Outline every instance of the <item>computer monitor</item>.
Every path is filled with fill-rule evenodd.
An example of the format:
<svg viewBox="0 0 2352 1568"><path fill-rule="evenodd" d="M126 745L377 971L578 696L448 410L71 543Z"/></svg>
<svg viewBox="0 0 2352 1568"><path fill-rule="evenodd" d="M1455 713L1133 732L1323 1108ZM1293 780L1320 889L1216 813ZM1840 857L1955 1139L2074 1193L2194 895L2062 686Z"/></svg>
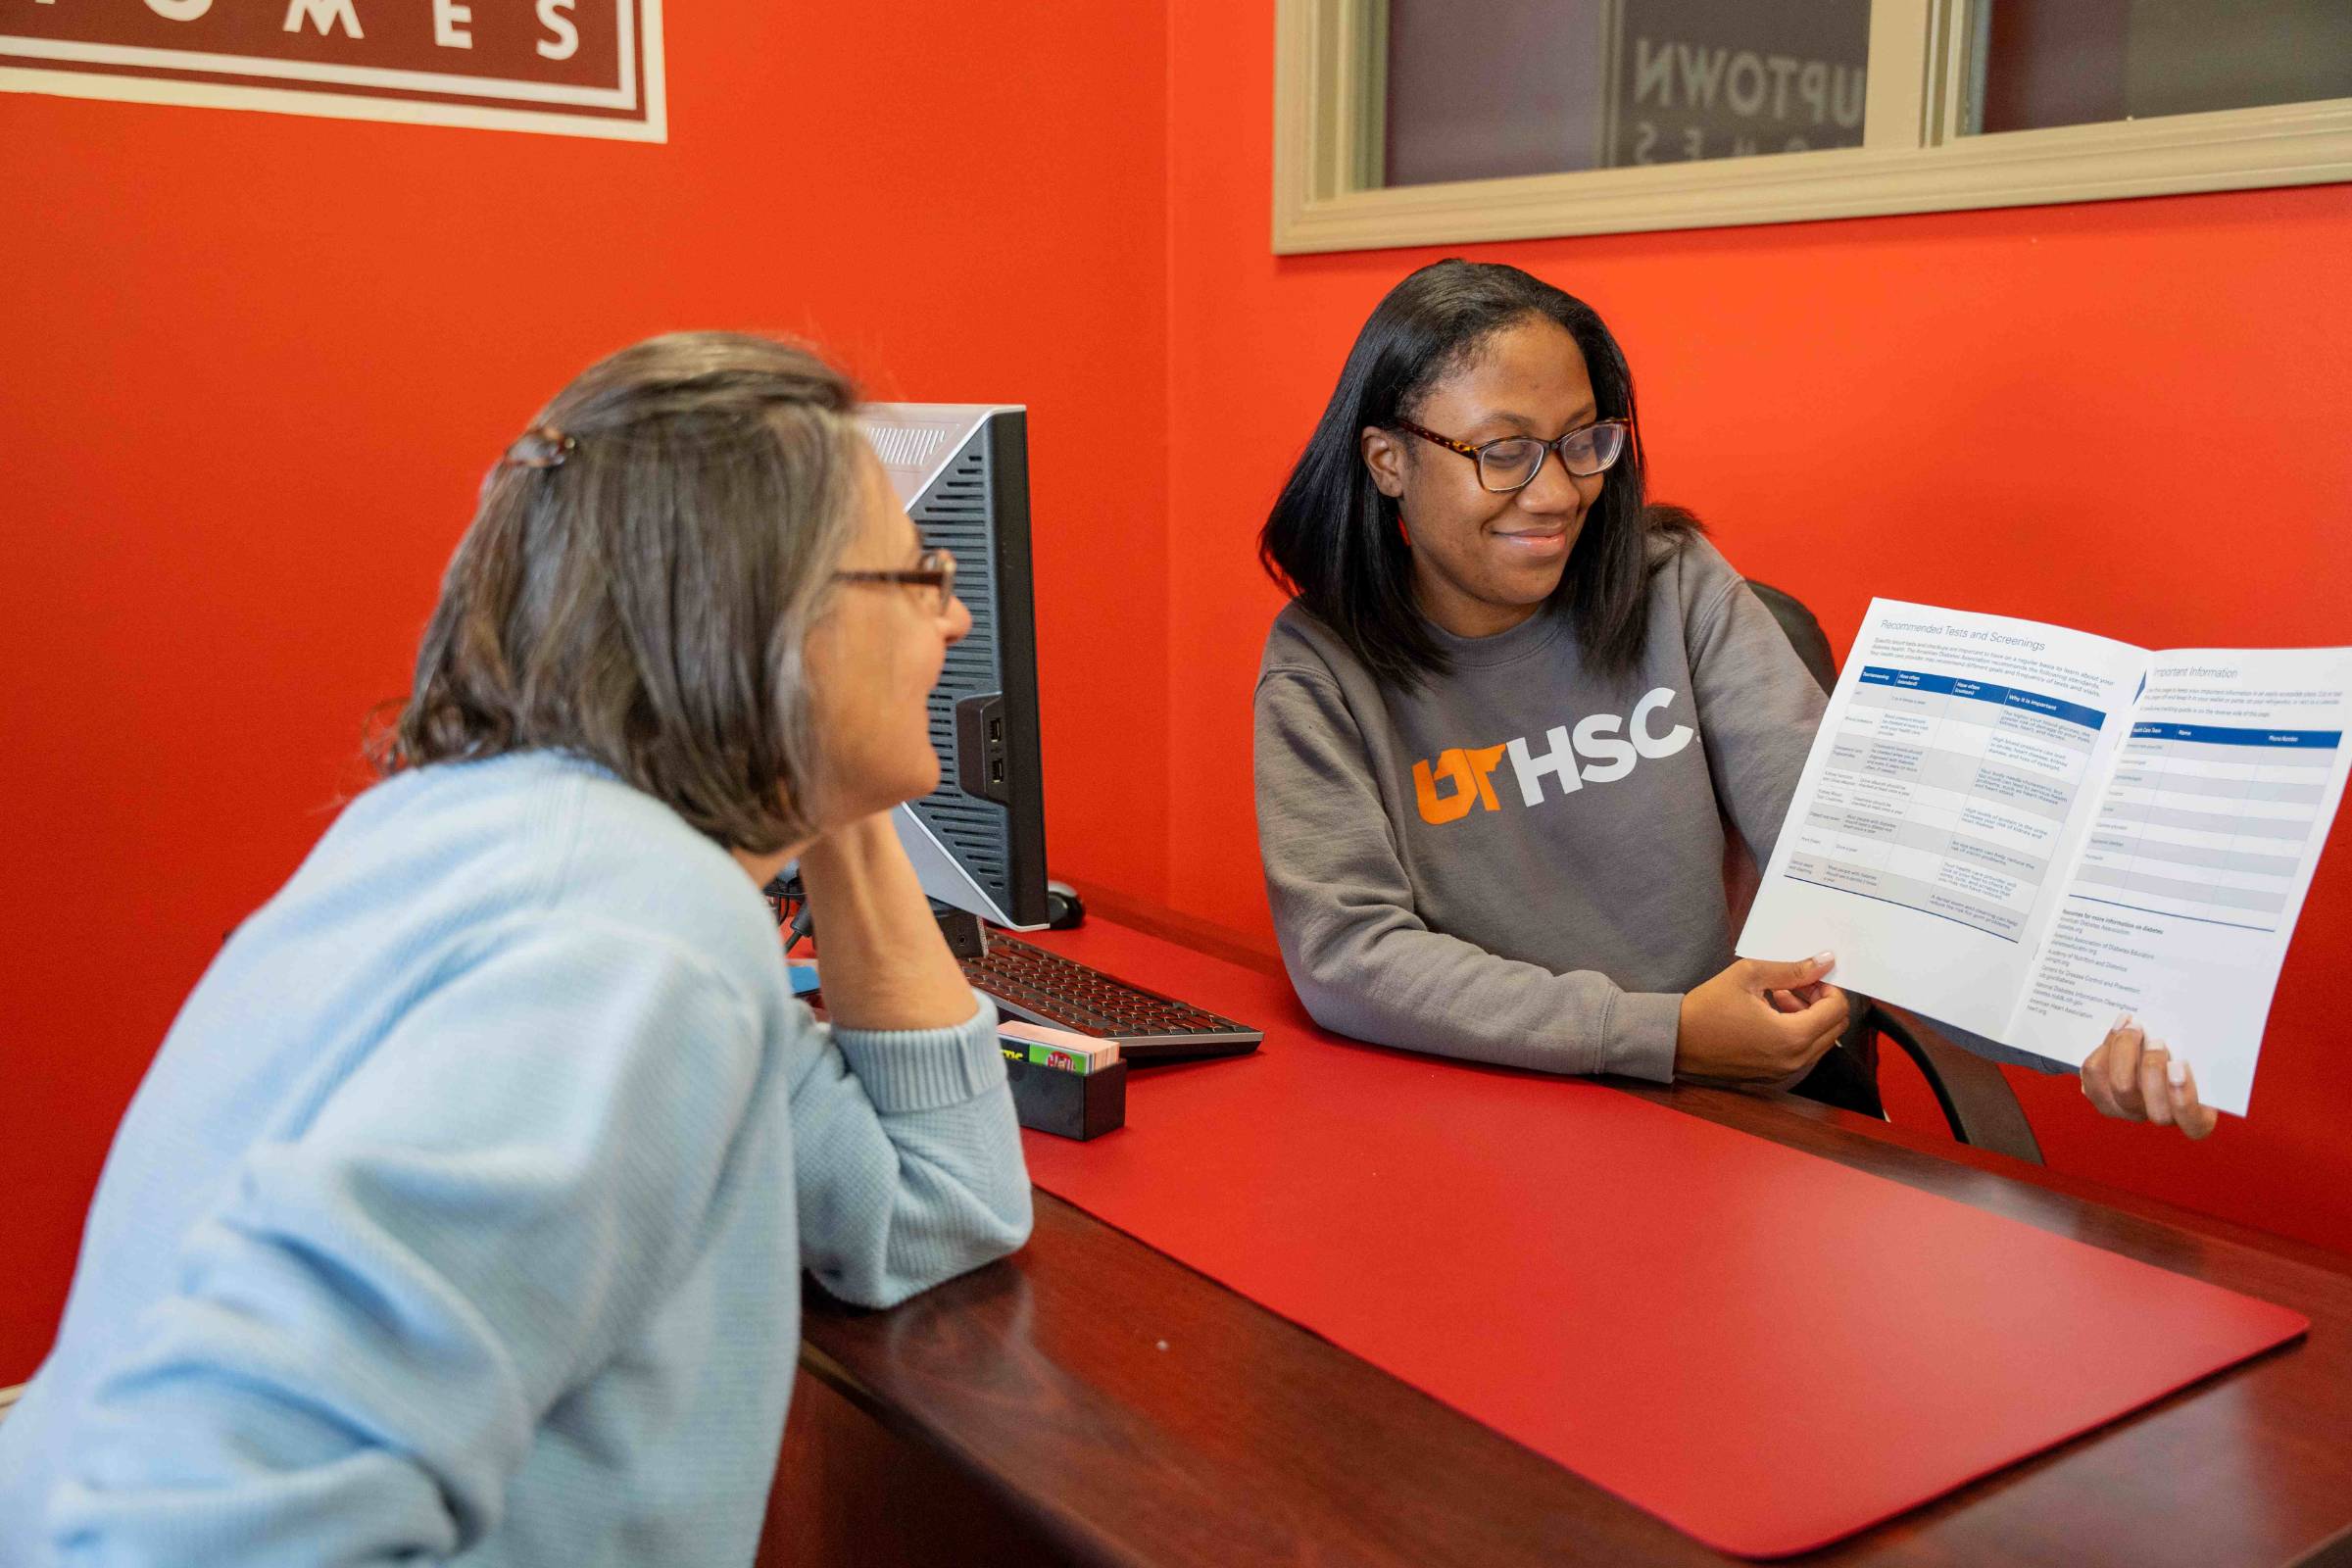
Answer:
<svg viewBox="0 0 2352 1568"><path fill-rule="evenodd" d="M950 549L956 558L956 593L972 614L971 633L947 651L943 674L930 699L930 731L942 772L939 789L894 812L894 824L927 894L951 909L941 922L968 979L1009 1016L1118 1041L1125 1060L1177 1060L1253 1051L1262 1032L1011 939L991 944L981 923L1031 931L1046 925L1046 857L1033 609L1025 410L1017 406L876 404L859 411L862 427L925 546Z"/></svg>
<svg viewBox="0 0 2352 1568"><path fill-rule="evenodd" d="M930 698L930 739L939 756L941 783L929 796L900 808L893 818L925 890L933 899L1002 927L1033 931L1046 923L1046 853L1031 564L1026 412L1018 405L882 404L862 407L859 423L926 547L950 549L956 559L956 593L971 613L971 632L947 651L943 675Z"/></svg>

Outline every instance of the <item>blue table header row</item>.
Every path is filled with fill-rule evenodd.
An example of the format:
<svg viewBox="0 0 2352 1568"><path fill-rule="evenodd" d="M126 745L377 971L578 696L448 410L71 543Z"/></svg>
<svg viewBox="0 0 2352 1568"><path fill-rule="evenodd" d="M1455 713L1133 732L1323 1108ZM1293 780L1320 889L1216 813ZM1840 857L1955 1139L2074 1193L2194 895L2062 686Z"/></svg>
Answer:
<svg viewBox="0 0 2352 1568"><path fill-rule="evenodd" d="M2308 749L2330 749L2339 746L2343 732L2331 730L2279 730L2150 722L2134 723L2131 738L2195 742L2228 745L2284 747Z"/></svg>
<svg viewBox="0 0 2352 1568"><path fill-rule="evenodd" d="M1864 684L1938 693L2028 710L2095 730L2103 725L2105 714L2100 710L2036 693L1982 681L1878 666L1864 666L1858 679Z"/></svg>

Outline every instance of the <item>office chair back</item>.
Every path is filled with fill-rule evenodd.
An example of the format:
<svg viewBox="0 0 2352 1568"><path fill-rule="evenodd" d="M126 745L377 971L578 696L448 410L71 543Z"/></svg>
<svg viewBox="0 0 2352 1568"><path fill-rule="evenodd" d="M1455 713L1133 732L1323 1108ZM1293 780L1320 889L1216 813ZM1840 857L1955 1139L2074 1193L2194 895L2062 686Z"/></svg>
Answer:
<svg viewBox="0 0 2352 1568"><path fill-rule="evenodd" d="M1812 612L1793 596L1779 588L1750 580L1749 588L1771 612L1802 662L1826 694L1835 687L1838 671L1829 639Z"/></svg>

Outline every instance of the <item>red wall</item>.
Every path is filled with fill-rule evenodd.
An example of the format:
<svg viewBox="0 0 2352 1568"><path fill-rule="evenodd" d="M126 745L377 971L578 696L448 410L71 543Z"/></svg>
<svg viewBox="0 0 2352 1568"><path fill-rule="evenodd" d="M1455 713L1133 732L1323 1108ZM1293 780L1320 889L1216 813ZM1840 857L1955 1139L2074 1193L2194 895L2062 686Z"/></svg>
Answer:
<svg viewBox="0 0 2352 1568"><path fill-rule="evenodd" d="M670 143L661 146L0 96L0 783L10 853L0 858L0 1082L10 1286L0 1293L0 1385L29 1373L54 1328L87 1199L119 1111L220 935L285 876L351 786L361 715L405 689L407 661L481 470L541 399L595 354L669 326L737 324L811 334L888 396L1030 403L1054 866L1083 883L1268 940L1249 802L1248 694L1274 595L1254 574L1252 533L1372 301L1424 253L1277 260L1267 253L1272 6L1265 0L982 8L942 0L835 11L831 34L806 10L725 0L669 16ZM2352 574L2328 540L2352 482L2341 367L2352 362L2352 305L2324 282L2352 238L2352 189L1485 247L1593 299L1635 357L1661 493L1696 507L1737 563L1805 593L1842 640L1873 592L2056 619L2148 644L2352 641ZM2352 1250L2352 1153L2333 1128L2352 1092L2323 982L2352 937L2352 855L2339 843L2323 869L2281 985L2254 1111L2202 1148L2096 1121L2066 1081L2020 1084L2055 1165Z"/></svg>
<svg viewBox="0 0 2352 1568"><path fill-rule="evenodd" d="M1286 259L1268 252L1272 58L1266 0L1180 0L1171 41L1170 505L1183 547L1170 553L1171 747L1187 781L1170 802L1171 897L1187 912L1271 942L1251 839L1248 708L1264 625L1279 603L1251 561L1252 535L1372 304L1405 270L1448 252L1523 265L1595 304L1619 334L1635 368L1657 494L1697 510L1737 565L1806 597L1843 651L1873 594L2051 620L2153 647L2352 643L2352 565L2343 543L2352 489L2352 301L2335 281L2352 244L2352 186L2077 206ZM2352 1251L2352 1039L2332 988L2352 948L2352 821L2339 821L2279 983L2252 1110L2203 1145L2097 1118L2072 1079L2012 1074L2052 1166ZM1934 1114L1923 1091L1905 1096L1897 1117Z"/></svg>
<svg viewBox="0 0 2352 1568"><path fill-rule="evenodd" d="M1163 17L1153 8L893 0L890 27L812 31L827 10L732 1L667 8L671 140L665 146L0 95L0 788L9 853L0 857L0 1070L7 1284L0 1292L0 1386L26 1376L48 1345L100 1162L122 1104L222 932L287 876L349 785L366 710L405 691L416 640L481 472L544 399L595 355L662 328L714 325L800 331L833 348L880 396L1031 404L1048 764L1057 865L1149 895L1164 881L1164 840L1124 826L1164 812L1166 651L1155 627L1119 636L1118 675L1099 672L1104 624L1086 605L1131 606L1161 579L1167 546L1157 489L1104 481L1140 455L1153 468L1164 423Z"/></svg>

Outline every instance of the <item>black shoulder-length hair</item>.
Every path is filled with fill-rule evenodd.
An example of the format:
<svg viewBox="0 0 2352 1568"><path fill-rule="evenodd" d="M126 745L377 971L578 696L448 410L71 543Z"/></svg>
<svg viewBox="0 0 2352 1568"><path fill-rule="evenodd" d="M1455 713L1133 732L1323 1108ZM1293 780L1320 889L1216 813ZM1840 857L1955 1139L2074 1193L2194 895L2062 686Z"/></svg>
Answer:
<svg viewBox="0 0 2352 1568"><path fill-rule="evenodd" d="M1687 531L1689 514L1645 506L1643 456L1631 372L1619 344L1592 307L1515 267L1449 259L1419 269L1391 289L1360 330L1325 411L1269 514L1260 536L1259 560L1272 577L1336 633L1377 677L1406 688L1448 668L1448 661L1416 604L1412 589L1412 553L1397 525L1397 503L1374 486L1360 452L1361 432L1408 418L1431 388L1468 361L1494 334L1533 315L1553 320L1573 337L1583 354L1601 418L1625 418L1632 424L1627 449L1605 479L1557 587L1542 612L1568 616L1586 660L1602 672L1622 671L1637 662L1646 634L1651 534Z"/></svg>

